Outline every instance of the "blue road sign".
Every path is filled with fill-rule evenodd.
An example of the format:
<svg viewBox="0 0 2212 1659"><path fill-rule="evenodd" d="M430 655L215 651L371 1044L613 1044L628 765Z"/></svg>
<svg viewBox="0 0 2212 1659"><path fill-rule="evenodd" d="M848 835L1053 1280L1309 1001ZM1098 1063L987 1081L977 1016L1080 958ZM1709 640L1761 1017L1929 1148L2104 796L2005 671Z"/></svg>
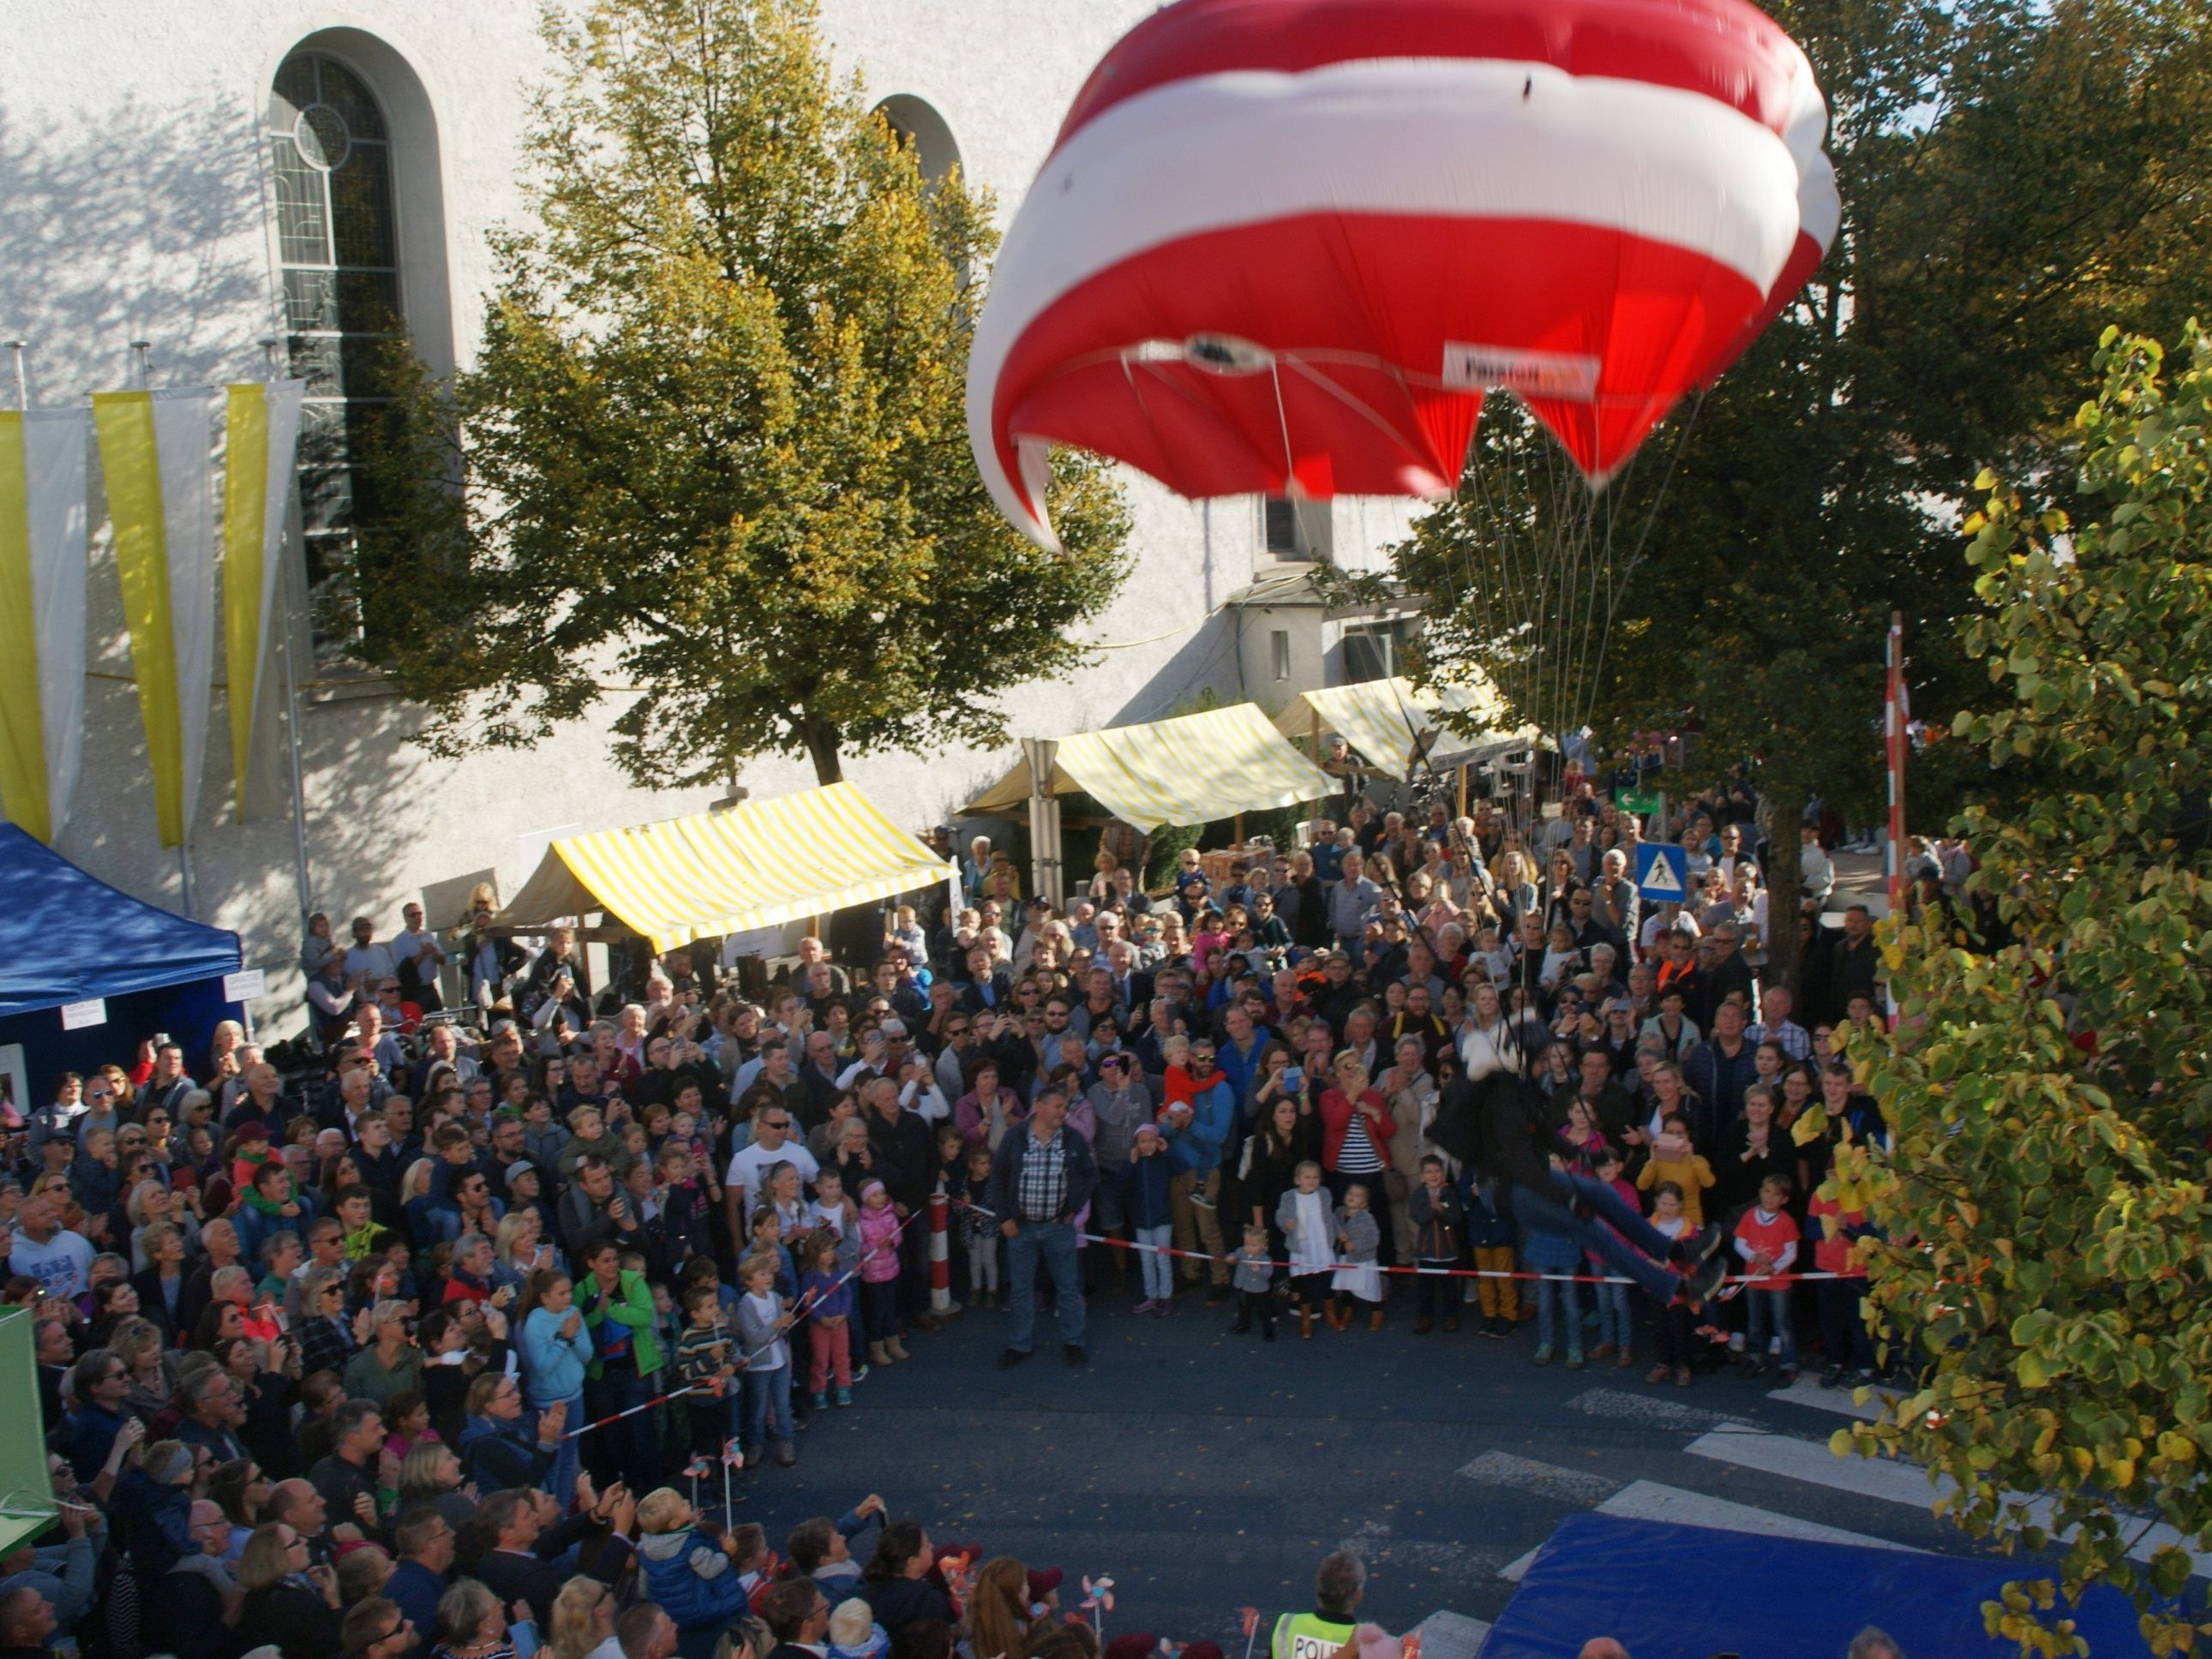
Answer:
<svg viewBox="0 0 2212 1659"><path fill-rule="evenodd" d="M1646 900L1682 902L1687 896L1686 854L1681 847L1647 842L1639 843L1637 853L1636 883L1639 895Z"/></svg>

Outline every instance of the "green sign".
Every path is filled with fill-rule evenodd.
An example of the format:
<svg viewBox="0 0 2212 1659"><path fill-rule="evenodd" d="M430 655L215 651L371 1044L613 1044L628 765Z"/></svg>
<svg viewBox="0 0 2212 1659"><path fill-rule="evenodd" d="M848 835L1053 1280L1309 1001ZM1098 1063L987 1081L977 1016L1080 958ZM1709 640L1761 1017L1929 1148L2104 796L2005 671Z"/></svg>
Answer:
<svg viewBox="0 0 2212 1659"><path fill-rule="evenodd" d="M1616 803L1621 810L1639 813L1651 813L1660 810L1661 798L1657 793L1638 791L1622 792L1616 796Z"/></svg>
<svg viewBox="0 0 2212 1659"><path fill-rule="evenodd" d="M0 1416L0 1554L11 1551L52 1526L57 1511L40 1432L33 1316L28 1308L0 1313L0 1398L15 1401L16 1406Z"/></svg>

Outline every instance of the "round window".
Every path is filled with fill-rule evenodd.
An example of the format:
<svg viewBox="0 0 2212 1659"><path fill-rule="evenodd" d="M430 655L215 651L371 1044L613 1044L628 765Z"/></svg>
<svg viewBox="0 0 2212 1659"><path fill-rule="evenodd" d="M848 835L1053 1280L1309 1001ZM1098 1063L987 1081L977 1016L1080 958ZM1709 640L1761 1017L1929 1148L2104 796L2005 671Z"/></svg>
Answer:
<svg viewBox="0 0 2212 1659"><path fill-rule="evenodd" d="M301 156L309 165L325 172L336 171L344 164L350 149L350 137L346 123L338 112L327 104L317 103L302 111L295 124L294 138Z"/></svg>

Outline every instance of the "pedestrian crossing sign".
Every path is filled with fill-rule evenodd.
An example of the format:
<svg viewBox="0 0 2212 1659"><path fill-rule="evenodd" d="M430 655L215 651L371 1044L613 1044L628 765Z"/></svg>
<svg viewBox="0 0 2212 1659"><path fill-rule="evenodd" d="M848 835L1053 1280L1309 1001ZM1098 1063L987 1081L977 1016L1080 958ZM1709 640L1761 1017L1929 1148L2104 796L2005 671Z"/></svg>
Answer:
<svg viewBox="0 0 2212 1659"><path fill-rule="evenodd" d="M1682 902L1686 896L1686 867L1685 850L1680 847L1654 842L1642 842L1637 849L1636 882L1639 895L1647 900Z"/></svg>

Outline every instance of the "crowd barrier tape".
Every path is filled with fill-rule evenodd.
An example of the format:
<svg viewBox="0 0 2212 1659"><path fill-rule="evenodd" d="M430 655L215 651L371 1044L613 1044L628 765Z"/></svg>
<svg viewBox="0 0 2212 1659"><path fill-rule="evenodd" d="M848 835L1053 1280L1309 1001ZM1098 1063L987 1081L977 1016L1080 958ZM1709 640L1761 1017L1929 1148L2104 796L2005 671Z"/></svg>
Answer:
<svg viewBox="0 0 2212 1659"><path fill-rule="evenodd" d="M1622 1275L1579 1274L1423 1266L1390 1266L1334 1260L1305 1270L1311 1274L1372 1267L1389 1276L1632 1285L1637 1282ZM927 1210L930 1244L929 1266L933 1311L945 1312L950 1308L948 1221L951 1204L943 1193L933 1194ZM1146 1252L1177 1260L1235 1265L1237 1256L1147 1243L1085 1231L1077 1235L1080 1243L1102 1245L1118 1252ZM690 1395L720 1393L712 1382L699 1382L675 1389L564 1432L562 1439L568 1441ZM1866 1279L1866 1273L1814 1271L1756 1275L1758 1282L1779 1284ZM1717 1297L1726 1300L1749 1286L1754 1277L1731 1273L1725 1278ZM793 1326L804 1318L815 1297L811 1291L798 1298L789 1316ZM901 1219L888 1247L878 1246L862 1257L862 1262L884 1247L896 1249L913 1217ZM1269 1268L1297 1273L1298 1263L1269 1259ZM858 1263L836 1280L832 1291L860 1276ZM746 1364L774 1346L773 1340L744 1354ZM963 1206L988 1217L999 1213L985 1206L967 1203Z"/></svg>
<svg viewBox="0 0 2212 1659"><path fill-rule="evenodd" d="M1332 1260L1329 1263L1304 1270L1313 1275L1348 1268L1376 1267L1380 1273L1391 1275L1564 1283L1637 1285L1635 1280L1622 1275L1577 1274L1421 1266L1409 1267ZM1234 1267L1238 1258L1237 1252L1212 1253L1128 1240L1085 1231L1077 1235L1079 1243L1102 1244L1117 1251L1145 1252L1210 1264L1218 1261ZM1752 1282L1782 1284L1831 1280L1865 1280L1867 1273L1814 1271L1751 1275L1729 1273L1723 1280L1723 1297L1733 1295ZM1266 1263L1270 1268L1297 1273L1297 1264L1270 1258ZM998 1212L969 1200L964 1206L985 1215L996 1216Z"/></svg>
<svg viewBox="0 0 2212 1659"><path fill-rule="evenodd" d="M1312 1276L1344 1268L1374 1268L1386 1275L1585 1284L1634 1285L1638 1282L1624 1275L1577 1274L1420 1266L1381 1266L1377 1263L1334 1261L1303 1270ZM1146 1252L1211 1263L1218 1261L1233 1266L1240 1259L1236 1253L1214 1254L1125 1240L1109 1236L1085 1233L1078 1236L1083 1243L1103 1244L1117 1250ZM1752 1282L1782 1284L1866 1279L1865 1273L1810 1272L1749 1275L1729 1273L1723 1285L1739 1291ZM1271 1259L1265 1264L1273 1268L1298 1273L1298 1264Z"/></svg>
<svg viewBox="0 0 2212 1659"><path fill-rule="evenodd" d="M702 1394L720 1395L724 1389L716 1383L736 1381L732 1378L693 1383L662 1394L631 1407L563 1431L563 1443L687 1396ZM792 1329L805 1317L816 1297L814 1292L805 1292L796 1300L786 1319L786 1330L742 1356L738 1368L741 1371L752 1359L773 1348L778 1340L787 1340ZM832 1292L860 1276L863 1264L884 1249L896 1250L912 1217L899 1219L888 1245L873 1247L828 1287Z"/></svg>

